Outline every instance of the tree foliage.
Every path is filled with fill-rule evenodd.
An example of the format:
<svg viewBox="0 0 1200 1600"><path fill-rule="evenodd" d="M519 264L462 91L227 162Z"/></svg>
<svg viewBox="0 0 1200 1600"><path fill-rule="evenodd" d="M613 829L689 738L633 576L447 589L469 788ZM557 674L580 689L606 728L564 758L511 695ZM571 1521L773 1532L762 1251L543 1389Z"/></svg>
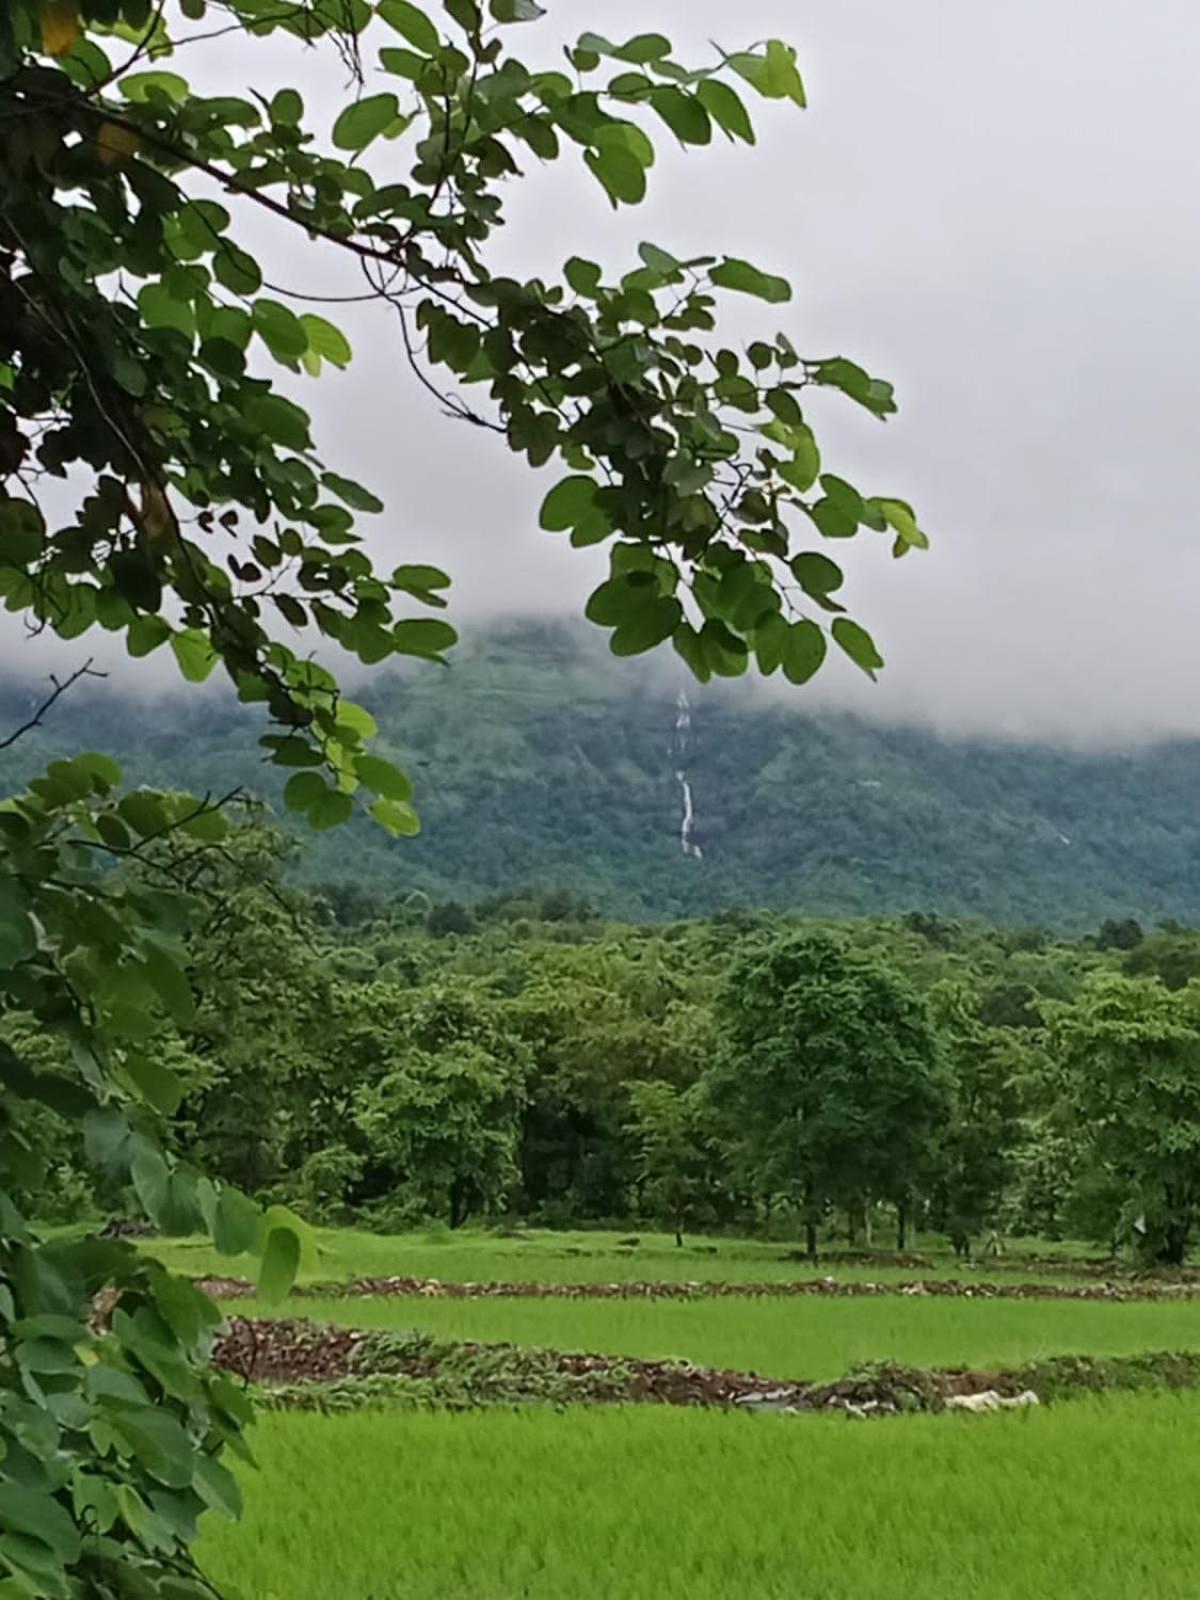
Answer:
<svg viewBox="0 0 1200 1600"><path fill-rule="evenodd" d="M1013 1027L994 1027L984 1020L987 1010L969 984L945 979L930 992L930 1014L951 1069L953 1105L928 1164L939 1222L961 1255L970 1255L972 1240L990 1219L996 1218L1001 1198L1013 1171L1014 1153L1020 1143L1020 1099L1015 1078L1030 1049ZM1024 1013L1018 1013L1014 1026L1024 1031Z"/></svg>
<svg viewBox="0 0 1200 1600"><path fill-rule="evenodd" d="M728 1179L728 1146L706 1082L700 1080L681 1089L657 1079L633 1084L629 1092L633 1115L630 1127L638 1148L637 1190L640 1208L667 1221L675 1234L677 1244L682 1247L685 1227L720 1214L719 1193Z"/></svg>
<svg viewBox="0 0 1200 1600"><path fill-rule="evenodd" d="M751 951L730 975L722 1006L724 1061L714 1089L732 1117L744 1143L748 1165L761 1192L786 1194L805 1214L810 1254L815 1254L818 1223L830 1204L855 1205L881 1198L902 1201L918 1182L933 1131L945 1114L936 1040L916 994L896 975L829 934L810 934Z"/></svg>
<svg viewBox="0 0 1200 1600"><path fill-rule="evenodd" d="M71 641L97 627L122 637L134 659L167 652L188 683L223 668L242 700L265 707L267 757L290 772L283 798L318 831L346 822L359 798L392 836L417 831L409 778L369 745L376 725L309 653L315 637L370 665L398 656L440 661L456 634L440 616L448 575L413 562L378 571L357 527L381 502L320 457L299 392L303 376L350 361L348 341L248 249L249 219L263 213L291 229L293 246L327 247L356 262L420 380L457 417L495 433L534 467L560 462L541 522L576 545L611 544L610 576L588 603L619 655L671 642L700 678L757 667L805 682L832 640L867 673L882 665L875 644L834 598L841 576L802 544L876 529L902 553L926 542L909 506L826 473L801 403L811 389L835 388L878 418L894 410L891 388L843 357L803 359L783 333L735 350L720 342L715 309L726 294L786 302L787 282L735 255L680 259L652 244L617 282L578 257L525 282L493 272L488 259L510 183L528 164L575 151L615 208L642 200L654 160L653 127L688 146L755 137L742 93L804 105L794 52L779 40L686 68L656 32L617 42L586 32L567 53L570 71L526 65L509 45L542 10L521 0L448 0L440 9L399 0L222 0L11 0L0 12L0 584L7 611ZM215 1315L198 1294L119 1246L43 1242L11 1199L37 1182L23 1111L42 1101L84 1125L89 1152L165 1231L211 1230L223 1249L261 1248L264 1289L285 1290L301 1253L297 1223L209 1180L158 1137L160 1120L205 1086L204 1050L173 1068L159 1045L171 1029L219 1039L219 973L188 969L184 935L205 913L205 858L221 850L227 823L212 802L120 785L121 772L103 755L59 761L0 811L0 987L6 1002L65 1040L61 1069L38 1073L6 1046L0 1258L6 1363L0 1383L0 1584L23 1594L187 1596L205 1592L187 1553L198 1510L235 1501L219 1449L238 1440L242 1404L202 1369ZM210 33L231 30L248 60L289 39L333 51L354 85L327 138L316 132L299 91L199 93L177 69ZM379 1103L357 1109L382 1144L418 1091L399 1066ZM106 1330L87 1332L91 1296L103 1286L120 1295ZM461 1051L443 1089L491 1070ZM224 1039L222 1071L247 1075ZM367 58L390 87L367 85Z"/></svg>
<svg viewBox="0 0 1200 1600"><path fill-rule="evenodd" d="M1078 1005L1058 1018L1054 1036L1072 1087L1074 1104L1090 1131L1089 1154L1118 1216L1112 1218L1113 1231L1132 1230L1149 1260L1181 1264L1200 1217L1200 992L1193 984L1177 992L1160 984L1105 974L1090 985Z"/></svg>

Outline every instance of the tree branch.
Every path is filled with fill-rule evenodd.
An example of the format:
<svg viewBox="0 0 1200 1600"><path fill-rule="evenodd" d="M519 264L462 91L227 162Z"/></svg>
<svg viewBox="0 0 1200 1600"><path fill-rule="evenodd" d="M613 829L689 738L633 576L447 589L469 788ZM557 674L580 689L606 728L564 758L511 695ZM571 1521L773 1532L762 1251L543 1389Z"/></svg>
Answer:
<svg viewBox="0 0 1200 1600"><path fill-rule="evenodd" d="M79 681L86 677L101 679L107 678L107 673L92 670L92 658L90 658L67 678L61 681L51 673L50 680L53 685L53 691L35 711L31 717L0 742L0 751L10 747L26 734L42 725L43 719L61 697Z"/></svg>

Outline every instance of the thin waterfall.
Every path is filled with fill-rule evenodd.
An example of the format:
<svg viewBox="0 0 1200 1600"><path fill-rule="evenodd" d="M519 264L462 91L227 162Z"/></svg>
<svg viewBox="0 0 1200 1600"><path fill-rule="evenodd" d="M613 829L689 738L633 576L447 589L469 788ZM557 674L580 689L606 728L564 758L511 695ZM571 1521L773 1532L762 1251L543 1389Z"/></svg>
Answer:
<svg viewBox="0 0 1200 1600"><path fill-rule="evenodd" d="M691 712L686 690L680 689L676 703L677 712L671 749L675 778L680 787L682 800L682 812L679 837L682 854L695 859L703 859L702 849L693 839L695 812L693 793L687 773L687 759L690 746Z"/></svg>

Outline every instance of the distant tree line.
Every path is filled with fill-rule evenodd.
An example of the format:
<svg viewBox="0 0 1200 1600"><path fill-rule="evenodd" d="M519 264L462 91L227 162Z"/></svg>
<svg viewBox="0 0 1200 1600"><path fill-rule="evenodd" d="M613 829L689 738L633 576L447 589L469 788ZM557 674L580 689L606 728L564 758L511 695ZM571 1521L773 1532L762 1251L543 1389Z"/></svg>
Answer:
<svg viewBox="0 0 1200 1600"><path fill-rule="evenodd" d="M209 876L203 917L189 947L195 1019L152 1040L153 1051L185 1084L181 1102L163 1106L169 1142L208 1171L317 1220L395 1229L429 1220L523 1218L549 1225L659 1221L681 1237L697 1229L799 1230L813 1255L833 1236L907 1244L916 1228L939 1230L965 1255L993 1233L1087 1236L1158 1262L1181 1262L1195 1238L1200 1199L1200 934L1173 923L1150 931L1119 920L1078 941L918 913L895 919L815 920L746 911L650 928L610 923L574 892L519 887L469 906L410 893L386 902L286 887L286 840L256 819L235 832ZM121 1209L127 1197L97 1184L66 1126L46 1109L36 1131L54 1174L48 1203L56 1218ZM4 1024L25 1055L52 1071L54 1048L19 1014Z"/></svg>

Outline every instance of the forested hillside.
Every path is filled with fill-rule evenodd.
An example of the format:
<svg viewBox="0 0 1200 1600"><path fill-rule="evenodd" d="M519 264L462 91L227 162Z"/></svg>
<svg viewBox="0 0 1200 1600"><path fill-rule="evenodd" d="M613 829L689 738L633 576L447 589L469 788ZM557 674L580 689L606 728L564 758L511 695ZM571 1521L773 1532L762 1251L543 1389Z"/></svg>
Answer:
<svg viewBox="0 0 1200 1600"><path fill-rule="evenodd" d="M654 919L747 904L823 914L921 910L1080 929L1112 916L1200 921L1200 743L1172 743L1129 754L1083 754L1039 746L944 740L925 732L872 725L847 716L804 714L804 693L772 702L740 682L689 690L690 726L680 727L679 680L665 667L613 661L588 630L525 622L476 631L452 655L452 666L377 676L361 697L380 721L384 745L413 771L425 830L416 840L392 840L366 823L332 835L308 833L298 870L308 881L352 886L374 895L421 889L437 900L474 901L501 887L524 883L582 892L604 914ZM32 774L49 756L82 748L112 750L134 778L210 791L244 785L278 805L282 775L260 762L257 715L221 695L128 701L112 683L84 683L5 758L4 783ZM2 728L20 721L43 692L41 686L9 686L0 697ZM694 808L688 851L683 848L683 773Z"/></svg>

